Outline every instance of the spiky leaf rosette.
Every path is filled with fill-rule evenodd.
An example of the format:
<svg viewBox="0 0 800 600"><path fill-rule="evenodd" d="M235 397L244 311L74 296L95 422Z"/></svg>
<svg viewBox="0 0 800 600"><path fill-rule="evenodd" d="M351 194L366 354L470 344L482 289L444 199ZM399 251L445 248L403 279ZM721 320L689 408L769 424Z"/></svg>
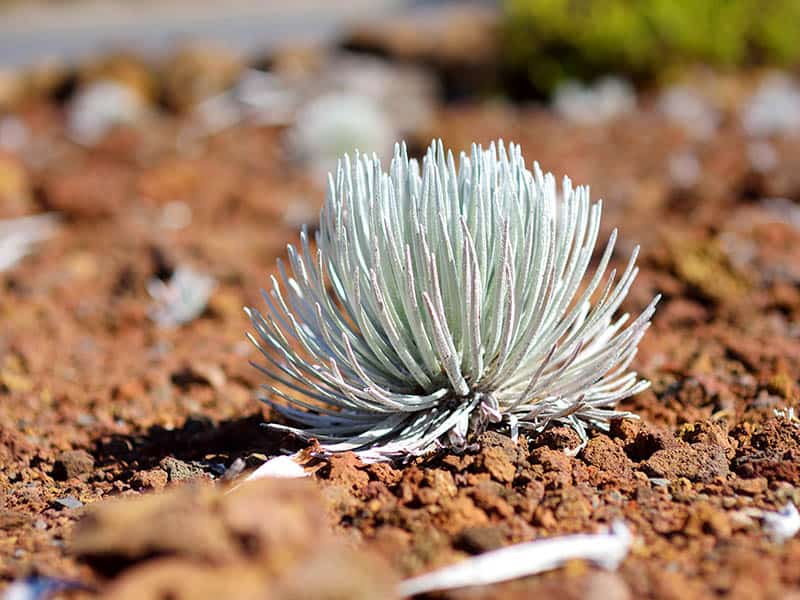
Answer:
<svg viewBox="0 0 800 600"><path fill-rule="evenodd" d="M343 157L329 187L314 251L304 230L300 249L288 247L291 275L279 262L281 283L273 276L271 292L263 294L269 310L246 309L258 336L249 335L268 363L257 366L282 387L266 386L273 394L264 401L299 427L277 426L318 441L329 452L356 450L373 459L415 455L441 444L459 446L492 423L507 423L514 435L519 428L540 429L553 420L570 424L585 439L587 426L605 428L613 417L631 415L614 410L616 402L650 385L628 369L653 313L658 297L635 319L615 314L638 273L635 249L622 275L606 272L618 234L614 230L591 276L586 276L599 233L601 202L590 203L588 187L573 188L567 177L559 194L553 175L543 174L537 163L528 171L518 145L492 144L487 151L474 144L469 155L461 153L458 166L440 142L432 144L420 165L398 145L387 174L375 156Z"/></svg>

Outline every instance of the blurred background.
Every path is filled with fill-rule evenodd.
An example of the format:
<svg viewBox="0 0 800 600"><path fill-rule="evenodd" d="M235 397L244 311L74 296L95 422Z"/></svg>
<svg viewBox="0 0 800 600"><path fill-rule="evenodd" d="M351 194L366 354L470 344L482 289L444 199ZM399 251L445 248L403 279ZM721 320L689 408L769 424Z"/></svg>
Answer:
<svg viewBox="0 0 800 600"><path fill-rule="evenodd" d="M521 143L526 155L559 175L566 173L607 200L607 224L628 222L644 242L652 236L671 249L676 243L669 227L715 236L714 250L696 250L739 269L751 267L755 250L742 241L740 210L757 208L765 219L794 225L800 220L794 202L800 194L796 137L800 131L800 87L798 83L800 4L793 0L580 0L509 0L505 1L385 0L265 2L235 0L223 6L216 2L92 0L62 2L5 0L0 6L0 217L4 217L1 265L8 269L62 226L61 244L74 233L87 244L84 228L111 233L114 244L128 238L120 232L139 227L131 240L147 249L156 266L141 275L164 281L188 258L169 258L192 247L218 282L254 265L261 269L302 224L313 225L324 195L325 178L341 154L356 149L389 157L395 141L404 140L416 155L436 136L457 151L501 137ZM100 277L99 257L85 256L77 263ZM666 259L680 275L682 246ZM147 285L130 285L147 299ZM243 256L260 257L250 266ZM731 273L731 283L746 279Z"/></svg>
<svg viewBox="0 0 800 600"><path fill-rule="evenodd" d="M427 0L295 0L288 2L185 0L0 0L0 419L6 447L0 481L17 499L14 506L46 520L45 526L21 520L12 545L1 545L0 577L9 581L34 565L44 572L78 573L76 563L55 543L74 519L50 507L67 496L87 503L108 494L163 487L169 472L163 457L176 457L213 479L239 455L254 467L272 450L259 425L267 415L253 399L262 377L246 361L256 353L245 340L243 305L262 306L259 291L304 224L314 228L324 197L326 175L343 152L364 151L389 157L395 141L404 140L416 156L436 137L458 152L499 138L520 143L526 158L559 176L566 174L604 200L603 236L619 227L618 267L639 242L641 274L624 306L638 311L659 291L665 297L636 360L639 371L654 382L654 389L622 406L669 427L729 410L766 415L796 399L797 362L800 312L800 3L796 0L523 0L459 2ZM62 451L90 447L99 476L84 482L54 485L47 474Z"/></svg>
<svg viewBox="0 0 800 600"><path fill-rule="evenodd" d="M483 142L498 136L514 139L549 168L558 171L567 152L575 179L587 179L599 170L599 191L624 201L624 179L607 186L608 169L576 162L576 140L624 134L620 129L635 129L636 145L652 141L659 147L641 154L627 168L642 171L657 164L668 177L666 192L685 196L705 180L703 156L718 137L732 131L745 147L738 157L747 163L739 182L751 194L763 174L780 165L780 139L800 129L800 94L792 73L800 58L797 40L800 4L791 0L702 0L695 2L616 0L525 0L456 2L443 0L386 0L343 2L308 0L287 3L235 0L222 6L211 1L129 2L124 1L30 2L7 0L0 5L0 147L4 151L2 196L6 217L42 209L111 214L122 204L152 204L156 195L188 219L193 207L207 211L213 203L148 182L144 164L198 157L233 129L273 137L281 160L317 188L342 152L358 149L387 156L396 140L404 139L416 154L436 135L462 150L471 140ZM100 177L115 197L65 201L74 179L120 166L121 155L135 147L137 165L124 165L136 184L120 190L112 178ZM286 215L290 221L313 220L315 194L311 188L306 203L290 200ZM239 206L270 212L269 202L239 200ZM266 167L266 153L248 153L251 168ZM66 168L68 157L90 161L80 172ZM763 193L787 198L795 191L784 186ZM71 172L57 184L48 176L60 169Z"/></svg>
<svg viewBox="0 0 800 600"><path fill-rule="evenodd" d="M800 4L792 0L702 0L695 2L616 0L510 0L506 1L386 0L266 2L235 0L222 6L215 2L5 1L0 4L0 193L3 215L10 218L48 209L69 218L164 209L187 220L235 206L227 212L277 214L293 223L313 221L325 176L341 153L355 148L388 156L395 141L405 139L414 154L439 136L456 149L502 136L517 141L549 169L560 172L567 166L576 180L593 182L612 201L626 202L643 183L648 196L666 196L689 207L693 195L734 193L789 198L797 192L791 167L784 171L784 143L800 129L800 91L793 75L800 56L797 40ZM196 162L215 153L211 148L241 134L239 157L217 156L227 169L249 168L228 193L237 200L199 199L190 180L199 175ZM275 171L309 188L276 199L252 198L269 192L252 182L278 163L286 163ZM721 183L712 148L724 138L733 170ZM597 152L593 144L616 147L615 153ZM267 146L244 150L252 137Z"/></svg>

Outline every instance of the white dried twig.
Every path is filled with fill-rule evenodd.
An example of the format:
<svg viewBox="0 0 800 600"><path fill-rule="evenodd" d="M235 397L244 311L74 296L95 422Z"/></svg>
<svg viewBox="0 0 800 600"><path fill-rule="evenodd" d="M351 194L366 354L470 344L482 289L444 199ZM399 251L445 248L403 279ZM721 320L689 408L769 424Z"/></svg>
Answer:
<svg viewBox="0 0 800 600"><path fill-rule="evenodd" d="M399 587L399 596L408 597L423 593L502 582L539 573L559 567L572 559L586 560L607 569L616 569L628 554L632 540L630 532L623 522L614 523L610 532L598 534L579 534L514 545L480 555L450 566L402 582Z"/></svg>
<svg viewBox="0 0 800 600"><path fill-rule="evenodd" d="M628 369L657 304L656 297L637 318L615 315L637 274L635 249L621 275L606 272L618 234L613 232L591 277L586 277L600 230L601 204L590 202L588 187L574 187L566 177L560 192L552 175L526 168L519 145L492 144L487 151L475 145L469 155L462 153L458 161L438 143L432 144L421 165L407 157L405 146L397 146L387 174L376 157L346 155L331 178L314 250L304 230L299 249L289 246L289 269L280 263L280 276L264 296L268 311L246 308L257 334L248 336L262 351L266 364L254 365L282 386L266 386L273 394L264 401L300 427L273 426L319 440L323 451L358 451L364 461L403 457L427 452L441 444L463 447L469 437L492 425L507 424L512 431L542 428L554 420L572 425L584 440L587 427L607 428L611 418L630 415L613 409L618 401L649 386Z"/></svg>

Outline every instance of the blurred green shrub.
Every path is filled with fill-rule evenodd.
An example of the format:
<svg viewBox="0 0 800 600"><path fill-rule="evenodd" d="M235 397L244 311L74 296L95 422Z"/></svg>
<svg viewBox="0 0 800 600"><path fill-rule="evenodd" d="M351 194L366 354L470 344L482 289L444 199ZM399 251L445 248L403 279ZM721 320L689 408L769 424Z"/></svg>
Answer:
<svg viewBox="0 0 800 600"><path fill-rule="evenodd" d="M511 92L517 95L548 95L563 80L571 78L590 80L607 73L621 73L638 82L651 81L686 65L701 63L722 67L769 64L790 65L800 62L800 0L505 0L502 40L505 72Z"/></svg>

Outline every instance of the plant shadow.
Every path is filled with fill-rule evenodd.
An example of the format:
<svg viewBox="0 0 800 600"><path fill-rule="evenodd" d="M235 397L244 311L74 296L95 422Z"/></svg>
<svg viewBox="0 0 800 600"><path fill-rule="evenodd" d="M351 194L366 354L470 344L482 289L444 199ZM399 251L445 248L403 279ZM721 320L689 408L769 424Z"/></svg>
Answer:
<svg viewBox="0 0 800 600"><path fill-rule="evenodd" d="M165 459L173 459L192 466L215 477L219 476L239 458L243 459L247 468L256 466L266 457L298 450L307 445L291 434L264 427L264 418L260 411L244 417L216 422L204 416L188 417L180 428L169 429L159 426L152 426L145 433L132 435L105 435L94 440L92 450L97 467L116 474L127 480L135 471L143 471L165 465Z"/></svg>

